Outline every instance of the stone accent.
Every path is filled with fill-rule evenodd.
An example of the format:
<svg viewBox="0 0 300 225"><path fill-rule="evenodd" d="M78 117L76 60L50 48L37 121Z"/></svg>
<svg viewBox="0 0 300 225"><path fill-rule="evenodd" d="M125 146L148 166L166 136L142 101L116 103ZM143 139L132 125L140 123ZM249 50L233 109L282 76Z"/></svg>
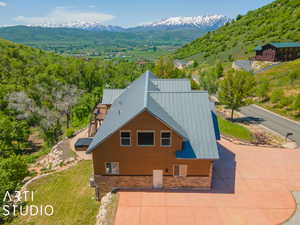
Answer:
<svg viewBox="0 0 300 225"><path fill-rule="evenodd" d="M211 187L211 181L210 177L195 176L185 177L178 177L168 176L164 176L163 181L164 188L197 188L210 189Z"/></svg>
<svg viewBox="0 0 300 225"><path fill-rule="evenodd" d="M97 199L101 198L104 193L110 192L114 188L153 188L153 177L149 175L150 176L107 176L95 175L94 178L95 190ZM211 187L212 180L211 176L191 176L185 177L163 176L163 188L166 189L171 188L169 189L178 188L189 188L210 189ZM211 173L212 171L212 165L211 167Z"/></svg>

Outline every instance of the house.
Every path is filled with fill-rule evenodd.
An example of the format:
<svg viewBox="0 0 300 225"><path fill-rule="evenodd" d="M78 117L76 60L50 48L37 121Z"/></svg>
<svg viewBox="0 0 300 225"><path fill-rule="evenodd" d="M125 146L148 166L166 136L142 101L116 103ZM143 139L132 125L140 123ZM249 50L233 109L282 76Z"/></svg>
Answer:
<svg viewBox="0 0 300 225"><path fill-rule="evenodd" d="M208 92L202 91L192 91L189 79L159 79L148 70L125 89L121 91L105 90L102 103L110 106L104 119L86 153L92 154L94 174L91 178L91 185L96 188L97 198L101 189L101 184L108 184L112 187L122 188L126 187L135 188L177 188L181 187L210 189L213 174L213 164L219 157L217 141L220 137L213 104L209 100Z"/></svg>
<svg viewBox="0 0 300 225"><path fill-rule="evenodd" d="M174 60L174 64L176 68L181 69L183 69L192 65L193 65L194 61L190 60L192 61L177 60Z"/></svg>
<svg viewBox="0 0 300 225"><path fill-rule="evenodd" d="M294 42L284 42L280 43L278 42L274 42L262 46L258 46L255 48L256 54L256 55L253 60L262 61L272 61L270 62L287 61L294 60L298 58L300 58L300 43Z"/></svg>

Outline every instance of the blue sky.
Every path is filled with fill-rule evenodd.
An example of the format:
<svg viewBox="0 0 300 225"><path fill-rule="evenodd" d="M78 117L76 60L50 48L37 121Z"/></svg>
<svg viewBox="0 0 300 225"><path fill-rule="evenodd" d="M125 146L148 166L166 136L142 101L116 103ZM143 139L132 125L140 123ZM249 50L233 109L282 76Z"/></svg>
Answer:
<svg viewBox="0 0 300 225"><path fill-rule="evenodd" d="M250 10L253 10L273 1L271 0L149 0L145 1L139 0L62 0L0 0L0 25L25 24L39 24L45 21L62 22L69 22L80 19L90 21L98 21L104 24L127 26L134 26L144 23L156 21L166 17L177 16L194 16L214 14L222 14L227 16L234 17L238 14L243 14Z"/></svg>

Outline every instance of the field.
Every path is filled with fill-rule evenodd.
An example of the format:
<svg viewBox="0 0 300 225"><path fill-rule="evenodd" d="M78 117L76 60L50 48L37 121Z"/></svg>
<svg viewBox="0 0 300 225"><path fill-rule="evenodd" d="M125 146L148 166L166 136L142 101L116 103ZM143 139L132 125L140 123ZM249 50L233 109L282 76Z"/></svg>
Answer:
<svg viewBox="0 0 300 225"><path fill-rule="evenodd" d="M96 220L96 215L100 206L99 202L96 202L94 198L94 189L89 187L88 181L92 171L91 161L83 161L74 167L65 171L48 176L37 181L30 185L29 189L35 193L35 197L34 201L27 204L32 205L52 205L54 208L54 216L31 216L33 217L26 216L20 217L13 221L13 225L94 225Z"/></svg>

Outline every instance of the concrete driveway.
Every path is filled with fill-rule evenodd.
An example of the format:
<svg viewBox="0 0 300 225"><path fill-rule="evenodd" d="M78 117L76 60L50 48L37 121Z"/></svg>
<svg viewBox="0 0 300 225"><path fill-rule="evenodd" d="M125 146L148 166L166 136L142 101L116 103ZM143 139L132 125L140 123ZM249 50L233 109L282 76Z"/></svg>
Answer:
<svg viewBox="0 0 300 225"><path fill-rule="evenodd" d="M255 105L248 105L250 106L241 107L240 112L248 118L246 118L249 122L253 122L264 125L266 127L276 132L285 137L288 134L286 133L290 133L294 134L289 137L289 138L294 141L300 146L300 123L295 122L291 120L285 118Z"/></svg>
<svg viewBox="0 0 300 225"><path fill-rule="evenodd" d="M213 185L213 190L205 193L187 192L119 192L120 196L118 209L116 217L115 225L274 225L282 223L292 216L296 206L295 202L290 191L300 191L300 149L294 150L277 149L243 146L234 144L223 139L220 143L220 149L221 159L216 162Z"/></svg>

